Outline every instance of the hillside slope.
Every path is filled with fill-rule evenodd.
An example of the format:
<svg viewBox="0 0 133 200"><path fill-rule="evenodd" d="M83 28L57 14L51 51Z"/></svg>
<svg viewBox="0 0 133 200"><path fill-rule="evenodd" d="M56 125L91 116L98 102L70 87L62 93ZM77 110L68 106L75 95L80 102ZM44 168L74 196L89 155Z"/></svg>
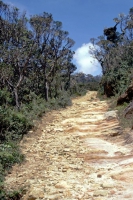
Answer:
<svg viewBox="0 0 133 200"><path fill-rule="evenodd" d="M9 189L25 188L25 193L22 198L22 200L33 200L37 199L48 200L63 200L61 199L70 200L119 200L117 199L126 200L124 199L133 200L133 192L132 188L133 182L133 153L131 145L126 145L121 135L121 128L118 121L116 111L108 111L108 105L106 101L101 101L96 97L97 93L95 92L89 92L83 97L79 97L73 100L73 106L57 111L53 111L45 116L43 118L37 129L29 132L27 136L25 136L21 143L21 149L25 157L25 161L20 165L15 165L6 178L6 187Z"/></svg>

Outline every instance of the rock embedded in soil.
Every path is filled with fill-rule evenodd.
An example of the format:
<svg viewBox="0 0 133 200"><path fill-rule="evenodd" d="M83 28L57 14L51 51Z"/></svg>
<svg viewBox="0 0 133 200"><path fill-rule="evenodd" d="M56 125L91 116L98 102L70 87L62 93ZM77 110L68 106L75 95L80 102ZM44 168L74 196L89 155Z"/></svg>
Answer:
<svg viewBox="0 0 133 200"><path fill-rule="evenodd" d="M94 197L103 196L107 196L108 194L109 193L105 190L98 190L94 192L93 195Z"/></svg>
<svg viewBox="0 0 133 200"><path fill-rule="evenodd" d="M71 187L66 183L68 182L62 181L58 182L55 186L55 188L59 188L59 189L63 188L66 189Z"/></svg>
<svg viewBox="0 0 133 200"><path fill-rule="evenodd" d="M114 111L109 111L104 114L104 118L107 120L111 120L118 117L117 112L119 111L116 110L112 110Z"/></svg>
<svg viewBox="0 0 133 200"><path fill-rule="evenodd" d="M18 190L19 186L26 186L26 193L21 200L67 200L119 200L125 200L126 197L129 200L133 200L133 192L132 188L133 182L132 178L133 176L133 161L132 146L123 146L124 142L122 138L122 134L117 138L120 127L117 116L117 111L108 111L108 105L106 101L101 101L96 97L97 93L95 92L88 92L85 96L74 99L72 107L68 107L59 111L53 111L42 118L41 122L35 131L24 137L21 143L21 148L22 152L25 156L25 161L20 165L15 165L6 178L5 184L8 190L13 189ZM114 137L110 137L111 133L113 133ZM91 100L93 96L93 101Z"/></svg>

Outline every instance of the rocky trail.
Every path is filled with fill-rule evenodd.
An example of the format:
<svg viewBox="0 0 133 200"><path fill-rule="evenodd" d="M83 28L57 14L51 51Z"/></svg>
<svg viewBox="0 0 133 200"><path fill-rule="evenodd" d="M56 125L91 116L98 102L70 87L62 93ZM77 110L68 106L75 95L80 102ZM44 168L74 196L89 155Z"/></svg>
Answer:
<svg viewBox="0 0 133 200"><path fill-rule="evenodd" d="M33 130L28 133L21 142L21 149L25 157L25 161L20 165L15 165L7 176L5 182L7 189L17 189L22 187L25 189L25 193L21 200L102 200L133 200L133 146L125 143L121 133L121 128L118 121L116 111L108 111L108 105L106 101L100 101L96 96L96 92L89 92L83 97L79 97L73 100L73 106L57 111L53 111L47 114L43 117L42 121L38 126L37 130Z"/></svg>

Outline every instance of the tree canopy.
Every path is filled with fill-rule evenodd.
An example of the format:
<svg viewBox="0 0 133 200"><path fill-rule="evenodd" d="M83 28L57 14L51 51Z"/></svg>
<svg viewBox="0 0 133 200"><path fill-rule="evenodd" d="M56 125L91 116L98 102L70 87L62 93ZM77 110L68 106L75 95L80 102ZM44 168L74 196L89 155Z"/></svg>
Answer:
<svg viewBox="0 0 133 200"><path fill-rule="evenodd" d="M13 7L4 3L0 0L0 11L1 15L0 20L0 73L0 85L1 89L6 88L11 92L14 97L14 103L18 109L28 93L33 92L37 95L41 95L43 97L48 101L49 95L52 99L52 97L58 97L59 93L64 90L66 84L70 85L69 84L70 80L70 75L77 68L71 63L74 52L70 49L74 46L74 42L69 36L69 32L62 30L62 23L54 20L52 14L46 13L45 12L40 15L36 15L29 17L31 18L27 20L26 13L21 13L18 8Z"/></svg>
<svg viewBox="0 0 133 200"><path fill-rule="evenodd" d="M108 95L106 96L111 96L116 94L120 94L126 90L132 79L133 57L133 8L131 8L128 15L121 14L120 13L118 18L114 18L114 22L116 23L113 27L107 28L103 30L103 35L102 35L97 38L92 38L91 41L92 45L93 43L93 47L90 51L93 57L97 59L101 65L103 76L102 75L101 86L101 90L104 92L102 93Z"/></svg>

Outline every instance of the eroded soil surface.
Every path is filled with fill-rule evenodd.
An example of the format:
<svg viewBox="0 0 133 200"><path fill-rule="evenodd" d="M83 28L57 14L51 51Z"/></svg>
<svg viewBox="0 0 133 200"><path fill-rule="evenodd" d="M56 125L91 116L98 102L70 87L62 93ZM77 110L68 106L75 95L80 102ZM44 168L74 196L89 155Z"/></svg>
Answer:
<svg viewBox="0 0 133 200"><path fill-rule="evenodd" d="M131 144L125 144L124 140L122 136L122 131L116 116L115 113L110 116L108 114L108 104L104 101L100 101L96 96L96 92L88 92L86 96L77 98L73 100L73 105L65 109L58 111L53 111L45 116L43 118L37 129L29 132L27 136L25 136L21 143L21 149L25 157L25 161L20 165L15 165L6 178L6 187L12 189L25 188L25 193L21 200L33 200L37 199L44 200L101 200L133 200L133 149Z"/></svg>

